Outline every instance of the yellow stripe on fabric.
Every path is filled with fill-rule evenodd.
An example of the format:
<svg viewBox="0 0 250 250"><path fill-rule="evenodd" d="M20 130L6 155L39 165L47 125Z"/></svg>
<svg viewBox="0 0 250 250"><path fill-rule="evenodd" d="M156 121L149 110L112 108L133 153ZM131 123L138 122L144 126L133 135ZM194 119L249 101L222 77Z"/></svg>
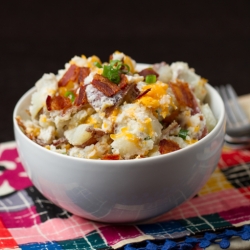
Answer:
<svg viewBox="0 0 250 250"><path fill-rule="evenodd" d="M211 193L218 192L227 189L234 189L234 188L226 178L222 172L217 168L216 168L214 172L211 176L209 180L207 182L199 192L198 195L201 196Z"/></svg>

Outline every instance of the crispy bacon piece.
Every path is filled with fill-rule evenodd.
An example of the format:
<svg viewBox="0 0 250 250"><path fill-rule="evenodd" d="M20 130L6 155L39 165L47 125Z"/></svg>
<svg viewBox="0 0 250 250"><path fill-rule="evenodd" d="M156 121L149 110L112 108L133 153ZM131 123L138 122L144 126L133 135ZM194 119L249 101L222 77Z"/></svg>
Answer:
<svg viewBox="0 0 250 250"><path fill-rule="evenodd" d="M120 160L120 155L118 154L107 154L105 155L100 159L105 160Z"/></svg>
<svg viewBox="0 0 250 250"><path fill-rule="evenodd" d="M58 85L59 87L63 87L66 86L69 81L76 81L78 77L80 68L74 64L73 63L65 73L61 79L59 80Z"/></svg>
<svg viewBox="0 0 250 250"><path fill-rule="evenodd" d="M87 67L80 67L78 77L78 83L81 87L84 83L84 79L90 74L90 69Z"/></svg>
<svg viewBox="0 0 250 250"><path fill-rule="evenodd" d="M174 110L174 111L170 113L170 115L164 118L162 122L163 122L164 126L168 127L172 122L176 120L177 117L180 113L180 111L181 110L178 109Z"/></svg>
<svg viewBox="0 0 250 250"><path fill-rule="evenodd" d="M91 83L94 87L100 91L105 95L109 97L110 97L116 94L120 89L121 88L117 85L113 83L107 78L99 74L95 74L93 79Z"/></svg>
<svg viewBox="0 0 250 250"><path fill-rule="evenodd" d="M87 85L81 85L80 88L79 93L75 100L74 104L77 106L83 105L88 103L87 95L86 93L86 89Z"/></svg>
<svg viewBox="0 0 250 250"><path fill-rule="evenodd" d="M46 145L50 145L48 143L44 143L41 139L35 138L33 138L34 143L35 142L41 146L45 147Z"/></svg>
<svg viewBox="0 0 250 250"><path fill-rule="evenodd" d="M175 142L171 140L168 140L164 139L160 141L159 146L159 150L161 154L166 154L180 149L179 145Z"/></svg>
<svg viewBox="0 0 250 250"><path fill-rule="evenodd" d="M59 110L65 110L71 107L72 105L72 104L69 98L58 95L60 96L58 96L50 97L52 96L48 95L46 100L46 104L48 111Z"/></svg>
<svg viewBox="0 0 250 250"><path fill-rule="evenodd" d="M99 141L97 140L104 135L105 135L105 132L101 130L97 130L93 128L90 128L86 129L86 131L91 133L91 138L81 145L78 147L85 148L87 146L92 145L90 144L95 144Z"/></svg>
<svg viewBox="0 0 250 250"><path fill-rule="evenodd" d="M85 78L89 75L90 71L91 70L87 67L80 67L76 66L78 65L72 64L59 81L58 84L59 87L63 87L67 85L69 81L77 81L79 85L83 85L84 81Z"/></svg>
<svg viewBox="0 0 250 250"><path fill-rule="evenodd" d="M121 79L119 85L118 85L120 89L121 89L125 88L128 84L128 82L127 77L123 74L121 74Z"/></svg>
<svg viewBox="0 0 250 250"><path fill-rule="evenodd" d="M52 144L55 146L59 146L63 144L68 143L68 140L64 137L62 138L58 138L60 139L53 140Z"/></svg>
<svg viewBox="0 0 250 250"><path fill-rule="evenodd" d="M174 120L173 120L171 124L170 122L170 125L164 129L162 131L162 136L168 136L172 130L173 130L179 126L177 122Z"/></svg>
<svg viewBox="0 0 250 250"><path fill-rule="evenodd" d="M144 77L144 78L148 75L156 75L157 78L159 75L158 73L151 68L147 68L145 69L144 69L138 73L139 75Z"/></svg>
<svg viewBox="0 0 250 250"><path fill-rule="evenodd" d="M151 89L151 88L144 90L146 91L140 92L139 89L135 86L137 85L133 85L129 90L125 98L125 101L129 102L127 103L132 103L136 100L139 99L148 93Z"/></svg>
<svg viewBox="0 0 250 250"><path fill-rule="evenodd" d="M182 108L188 107L192 109L192 110L191 114L193 115L200 112L199 108L194 96L189 87L188 83L179 81L176 83L169 83L175 96L177 101Z"/></svg>
<svg viewBox="0 0 250 250"><path fill-rule="evenodd" d="M120 94L121 96L121 98L119 99L117 99L116 103L112 106L105 109L105 117L108 117L113 111L114 110L124 101L127 94L130 90L132 87L133 89L133 84L130 84L128 85L117 93L117 95Z"/></svg>
<svg viewBox="0 0 250 250"><path fill-rule="evenodd" d="M48 111L51 111L52 109L52 98L49 94L46 99L46 106Z"/></svg>
<svg viewBox="0 0 250 250"><path fill-rule="evenodd" d="M17 116L16 119L18 125L22 130L25 134L26 132L26 128L23 122L22 121L20 116Z"/></svg>
<svg viewBox="0 0 250 250"><path fill-rule="evenodd" d="M199 140L206 136L208 133L207 127L206 126L203 130L201 135L200 138L197 139Z"/></svg>
<svg viewBox="0 0 250 250"><path fill-rule="evenodd" d="M151 89L150 87L149 89L147 89L139 94L136 98L136 99L140 99L140 98L148 93Z"/></svg>
<svg viewBox="0 0 250 250"><path fill-rule="evenodd" d="M136 99L140 94L140 92L136 85L137 84L131 84L129 85L133 85L127 94L125 98L125 101L129 103L131 103L135 101Z"/></svg>
<svg viewBox="0 0 250 250"><path fill-rule="evenodd" d="M18 117L20 116L16 117L16 122L17 120L18 125L25 135L31 140L36 141L36 135L35 137L34 133L29 133L28 134L27 129L24 124L20 117Z"/></svg>
<svg viewBox="0 0 250 250"><path fill-rule="evenodd" d="M79 147L84 148L87 146L94 144L96 144L98 142L97 138L93 137L91 137L91 138L86 141L86 142L79 146Z"/></svg>
<svg viewBox="0 0 250 250"><path fill-rule="evenodd" d="M91 132L93 137L98 138L102 137L105 133L104 131L96 129L90 127L86 129L87 132Z"/></svg>

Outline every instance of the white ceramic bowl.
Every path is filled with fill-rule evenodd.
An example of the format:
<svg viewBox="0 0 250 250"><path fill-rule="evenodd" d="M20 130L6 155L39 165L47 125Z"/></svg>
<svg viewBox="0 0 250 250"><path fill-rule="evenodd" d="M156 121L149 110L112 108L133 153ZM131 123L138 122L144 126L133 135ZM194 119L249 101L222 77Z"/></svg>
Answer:
<svg viewBox="0 0 250 250"><path fill-rule="evenodd" d="M225 114L223 102L215 89L207 84L208 96L207 100L218 121L216 127L205 137L198 142L186 148L165 155L135 160L107 161L75 158L50 151L38 145L26 137L19 128L15 118L18 115L24 118L34 89L29 90L18 102L15 108L13 116L15 137L21 161L33 183L42 194L57 205L77 215L96 221L114 223L130 223L145 220L162 214L174 208L194 196L205 183L213 172L219 160L225 132Z"/></svg>

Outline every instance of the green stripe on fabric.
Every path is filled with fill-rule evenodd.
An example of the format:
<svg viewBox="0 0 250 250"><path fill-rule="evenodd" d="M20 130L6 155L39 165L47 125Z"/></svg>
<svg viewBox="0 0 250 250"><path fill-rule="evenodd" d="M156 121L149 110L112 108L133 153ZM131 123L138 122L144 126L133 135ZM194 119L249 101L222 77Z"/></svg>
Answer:
<svg viewBox="0 0 250 250"><path fill-rule="evenodd" d="M98 249L107 249L107 247L109 247L104 241L101 237L99 233L98 235L98 232L94 231L90 233L91 234L86 235L86 237L88 241L89 242L90 242L92 246L98 247Z"/></svg>
<svg viewBox="0 0 250 250"><path fill-rule="evenodd" d="M45 243L33 243L23 244L19 245L19 249L26 250L39 250L43 249L50 250L62 250L61 246L58 243L54 242L47 242ZM10 248L13 249L15 248ZM10 249L9 247L8 249Z"/></svg>
<svg viewBox="0 0 250 250"><path fill-rule="evenodd" d="M57 243L61 246L63 250L80 250L84 249L84 250L103 249L109 249L109 247L100 236L96 231L95 231L85 236L85 238L74 239L74 240L57 241Z"/></svg>
<svg viewBox="0 0 250 250"><path fill-rule="evenodd" d="M87 241L83 238L79 239L71 240L59 241L58 240L58 244L62 247L63 250L69 250L84 249L88 250L93 249Z"/></svg>
<svg viewBox="0 0 250 250"><path fill-rule="evenodd" d="M232 224L225 220L216 213L215 214L205 215L197 217L193 217L185 219L179 220L179 223L191 232L193 233L202 232L206 230L214 230L222 228L228 228L232 227Z"/></svg>

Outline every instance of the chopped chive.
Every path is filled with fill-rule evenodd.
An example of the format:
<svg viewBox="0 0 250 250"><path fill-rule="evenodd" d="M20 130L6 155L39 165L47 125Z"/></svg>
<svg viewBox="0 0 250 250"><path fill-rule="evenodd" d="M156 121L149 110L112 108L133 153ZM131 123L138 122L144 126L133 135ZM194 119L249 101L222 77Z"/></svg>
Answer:
<svg viewBox="0 0 250 250"><path fill-rule="evenodd" d="M119 60L110 60L110 64L112 67L120 65L122 65L122 62Z"/></svg>
<svg viewBox="0 0 250 250"><path fill-rule="evenodd" d="M188 134L188 130L183 129L182 128L179 132L178 136L185 140Z"/></svg>
<svg viewBox="0 0 250 250"><path fill-rule="evenodd" d="M130 71L130 67L126 64L124 64L125 68L127 68L128 73Z"/></svg>
<svg viewBox="0 0 250 250"><path fill-rule="evenodd" d="M106 77L111 81L117 84L120 82L120 74L119 70L112 67L110 66L112 65L104 65L103 72L103 74L102 75Z"/></svg>
<svg viewBox="0 0 250 250"><path fill-rule="evenodd" d="M108 78L109 74L110 71L112 67L109 65L105 65L104 64L103 71L102 75Z"/></svg>
<svg viewBox="0 0 250 250"><path fill-rule="evenodd" d="M109 65L104 65L103 67L103 71L102 75L106 77L111 81L114 83L118 84L120 82L121 78L121 74L124 73L128 73L130 69L128 65L125 64L124 65L122 61L118 60L110 60L110 61Z"/></svg>
<svg viewBox="0 0 250 250"><path fill-rule="evenodd" d="M98 62L94 62L94 65L99 68L102 68L102 65Z"/></svg>
<svg viewBox="0 0 250 250"><path fill-rule="evenodd" d="M67 97L72 101L70 102L74 102L75 98L75 96L73 92L72 91L68 91L65 93L65 97Z"/></svg>
<svg viewBox="0 0 250 250"><path fill-rule="evenodd" d="M110 63L111 68L112 67L120 60L110 60L109 65Z"/></svg>
<svg viewBox="0 0 250 250"><path fill-rule="evenodd" d="M148 83L149 84L157 82L156 81L156 75L147 75L145 80L147 84Z"/></svg>

